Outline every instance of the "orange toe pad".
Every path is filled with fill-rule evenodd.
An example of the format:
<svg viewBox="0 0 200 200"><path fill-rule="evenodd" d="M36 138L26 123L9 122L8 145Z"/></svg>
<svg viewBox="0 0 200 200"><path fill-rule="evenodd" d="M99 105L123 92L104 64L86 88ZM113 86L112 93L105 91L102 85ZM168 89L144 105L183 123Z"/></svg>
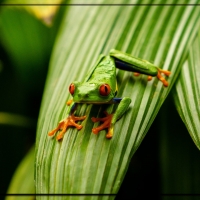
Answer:
<svg viewBox="0 0 200 200"><path fill-rule="evenodd" d="M162 82L165 87L167 87L169 85L167 81L165 79L161 74L162 73L166 75L167 76L168 76L172 73L170 71L159 69L158 71L157 78Z"/></svg>

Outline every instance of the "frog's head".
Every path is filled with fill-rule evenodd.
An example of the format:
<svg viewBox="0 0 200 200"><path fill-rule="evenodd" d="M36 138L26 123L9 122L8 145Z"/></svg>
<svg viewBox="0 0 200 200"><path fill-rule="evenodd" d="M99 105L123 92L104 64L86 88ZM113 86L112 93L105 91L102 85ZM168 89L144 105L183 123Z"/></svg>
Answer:
<svg viewBox="0 0 200 200"><path fill-rule="evenodd" d="M115 95L115 91L112 90L110 85L106 83L100 83L98 82L94 83L84 82L86 83L76 82L72 82L69 87L69 91L73 97L73 101L79 103L89 103L98 104L107 103L113 99Z"/></svg>

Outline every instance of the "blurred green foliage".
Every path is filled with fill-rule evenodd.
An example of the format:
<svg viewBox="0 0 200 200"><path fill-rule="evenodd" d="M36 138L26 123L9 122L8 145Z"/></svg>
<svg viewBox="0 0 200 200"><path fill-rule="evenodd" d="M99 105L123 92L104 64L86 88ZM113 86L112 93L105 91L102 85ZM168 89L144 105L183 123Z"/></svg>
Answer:
<svg viewBox="0 0 200 200"><path fill-rule="evenodd" d="M34 169L35 147L33 146L24 158L20 164L17 168L14 175L13 176L12 181L8 189L7 193L10 194L34 194L31 196L32 195L24 196L17 196L15 195L11 196L7 196L6 200L22 200L20 199L33 200L34 198L35 191L34 182Z"/></svg>
<svg viewBox="0 0 200 200"><path fill-rule="evenodd" d="M0 9L0 92L0 142L0 157L1 161L0 170L0 192L5 194L12 176L17 166L35 141L35 137L38 114L46 77L50 57L56 34L62 18L63 8L60 9L54 18L54 22L52 26L47 26L30 13L25 10L23 6L1 6ZM23 118L26 124L22 126Z"/></svg>

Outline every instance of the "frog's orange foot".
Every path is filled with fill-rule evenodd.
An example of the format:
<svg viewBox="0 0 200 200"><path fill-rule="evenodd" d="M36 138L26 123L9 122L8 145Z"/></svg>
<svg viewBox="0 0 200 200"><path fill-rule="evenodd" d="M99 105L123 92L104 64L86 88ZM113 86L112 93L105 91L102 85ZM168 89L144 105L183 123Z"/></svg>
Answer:
<svg viewBox="0 0 200 200"><path fill-rule="evenodd" d="M64 135L64 134L69 126L73 126L77 128L79 131L83 126L76 123L76 121L83 120L87 117L86 116L78 117L77 117L72 114L72 115L69 116L69 117L64 120L60 122L59 123L57 127L48 133L49 136L53 136L57 131L62 130L56 138L58 140L62 139Z"/></svg>
<svg viewBox="0 0 200 200"><path fill-rule="evenodd" d="M149 75L147 78L148 81L152 80L152 76Z"/></svg>
<svg viewBox="0 0 200 200"><path fill-rule="evenodd" d="M139 76L141 74L137 72L132 73L135 75L133 76ZM152 76L147 76L147 80L150 81L152 80Z"/></svg>
<svg viewBox="0 0 200 200"><path fill-rule="evenodd" d="M139 76L140 74L141 73L135 72L134 71L134 76ZM148 81L152 80L152 76L149 75L147 78Z"/></svg>
<svg viewBox="0 0 200 200"><path fill-rule="evenodd" d="M73 101L72 98L70 101L69 99L66 103L69 107Z"/></svg>
<svg viewBox="0 0 200 200"><path fill-rule="evenodd" d="M168 83L165 79L161 74L162 73L166 75L167 76L168 76L172 73L170 71L166 70L158 69L157 78L162 82L165 87L169 86L168 85Z"/></svg>
<svg viewBox="0 0 200 200"><path fill-rule="evenodd" d="M141 74L137 72L132 73L135 75L133 76L139 76Z"/></svg>
<svg viewBox="0 0 200 200"><path fill-rule="evenodd" d="M100 131L105 129L108 128L108 132L106 136L108 138L112 138L113 134L113 128L111 126L111 122L113 115L114 114L108 114L107 112L103 112L106 114L106 117L101 118L97 118L93 117L91 118L94 123L97 122L101 121L102 122L104 123L102 124L97 127L92 129L92 131L94 134L98 134L99 132Z"/></svg>

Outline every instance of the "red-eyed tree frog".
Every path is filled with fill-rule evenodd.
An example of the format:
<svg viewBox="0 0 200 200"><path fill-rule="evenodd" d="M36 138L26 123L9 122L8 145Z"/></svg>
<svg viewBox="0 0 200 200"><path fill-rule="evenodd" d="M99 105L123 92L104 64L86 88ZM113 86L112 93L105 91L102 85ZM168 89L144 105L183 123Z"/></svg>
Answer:
<svg viewBox="0 0 200 200"><path fill-rule="evenodd" d="M98 118L92 117L92 122L104 122L97 127L92 129L92 132L96 134L100 131L104 129L108 129L106 136L106 138L112 138L114 125L118 119L122 117L128 108L131 102L131 99L127 97L121 98L116 98L117 92L116 67L117 68L128 71L135 72L135 75L139 75L140 73L148 75L148 80L151 80L151 76L156 76L163 84L166 88L169 84L161 74L162 73L169 76L171 71L163 70L159 68L153 64L145 60L140 59L114 49L110 50L110 51L108 56L100 55L96 63L86 76L83 82L79 82L75 81L69 85L69 91L73 97L73 100L71 100L66 103L71 105L69 116L65 119L59 122L58 126L47 134L52 137L57 131L61 130L56 139L59 140L63 138L64 134L69 126L75 126L79 131L82 127L82 125L77 124L76 121L83 120L87 117L83 116L80 117L74 116L77 104L81 103L92 104L119 104L115 112L111 114L106 113L105 112L106 116L102 118ZM71 102L75 102L72 104Z"/></svg>

